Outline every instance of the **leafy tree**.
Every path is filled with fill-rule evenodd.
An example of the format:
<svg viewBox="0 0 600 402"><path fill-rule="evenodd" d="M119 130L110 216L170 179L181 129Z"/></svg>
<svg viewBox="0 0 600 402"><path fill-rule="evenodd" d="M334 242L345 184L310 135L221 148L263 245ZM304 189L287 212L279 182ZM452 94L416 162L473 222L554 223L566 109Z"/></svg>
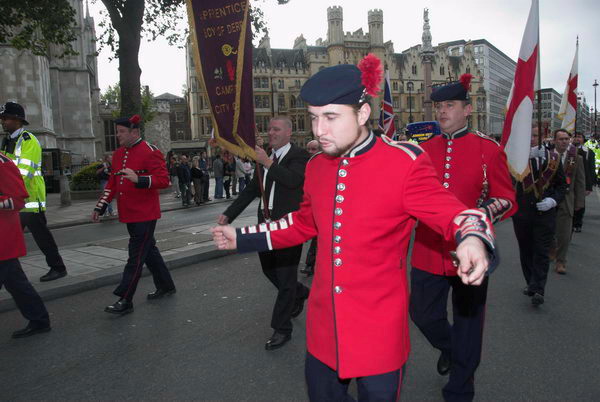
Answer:
<svg viewBox="0 0 600 402"><path fill-rule="evenodd" d="M161 37L166 39L169 44L183 46L188 30L179 27L185 12L184 8L185 0L100 0L106 8L105 18L98 24L104 30L99 38L101 46L105 46L111 49L119 60L119 66L121 91L121 109L124 114L131 114L138 113L141 109L140 81L141 69L139 65L138 57L142 36L151 41ZM259 7L254 7L251 11L251 15L254 32L261 32L266 30L263 14ZM277 0L278 4L286 4L291 0Z"/></svg>
<svg viewBox="0 0 600 402"><path fill-rule="evenodd" d="M76 38L75 30L76 22L74 18L76 12L70 5L68 0L16 0L12 1L2 0L0 4L0 43L9 45L20 50L28 49L37 55L50 55L51 45L60 45L53 48L57 53L52 55L59 57L76 54L71 44Z"/></svg>
<svg viewBox="0 0 600 402"><path fill-rule="evenodd" d="M107 105L113 105L117 108L113 112L113 117L119 117L125 115L132 115L128 113L122 113L121 102L121 88L119 83L109 86L100 96L101 102ZM142 122L147 123L154 119L156 113L154 107L154 94L147 86L143 86L140 94L141 104L141 110L140 115L142 119Z"/></svg>

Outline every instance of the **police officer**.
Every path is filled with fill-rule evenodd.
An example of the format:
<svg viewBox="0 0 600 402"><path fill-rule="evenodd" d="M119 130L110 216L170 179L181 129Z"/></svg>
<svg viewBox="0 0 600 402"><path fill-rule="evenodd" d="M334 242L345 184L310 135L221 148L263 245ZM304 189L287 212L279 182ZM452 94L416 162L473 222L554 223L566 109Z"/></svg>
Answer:
<svg viewBox="0 0 600 402"><path fill-rule="evenodd" d="M30 323L23 329L13 332L12 338L21 338L50 331L50 322L48 313L41 299L27 278L22 269L18 258L26 254L24 238L20 225L18 212L24 205L28 195L19 171L9 158L0 152L0 231L4 239L0 244L0 289L3 285L11 295L21 313Z"/></svg>
<svg viewBox="0 0 600 402"><path fill-rule="evenodd" d="M421 224L417 227L412 255L410 308L411 318L432 345L441 352L437 367L439 375L450 373L449 381L443 389L443 399L450 401L472 400L474 393L474 373L480 362L487 291L488 277L477 287L465 285L458 277L449 252L455 248L453 241L446 241L427 224ZM515 196L504 152L497 142L481 133L468 128L468 117L472 111L469 95L471 74L464 74L459 81L435 88L431 94L442 135L432 137L421 145L432 160L437 176L444 186L469 208L478 208L486 212L492 222L496 222L513 214L516 209ZM453 323L449 323L447 316L447 303L450 289L452 289Z"/></svg>
<svg viewBox="0 0 600 402"><path fill-rule="evenodd" d="M8 133L2 146L4 152L17 166L23 178L29 196L20 212L21 227L29 229L38 247L45 255L47 264L50 268L49 272L40 278L42 282L55 280L67 276L67 271L55 241L47 226L45 214L46 206L46 191L45 184L41 169L42 161L42 148L36 137L23 127L29 124L25 118L25 113L22 106L13 102L7 102L0 110L0 117L4 131Z"/></svg>
<svg viewBox="0 0 600 402"><path fill-rule="evenodd" d="M158 299L176 292L172 278L156 245L154 234L156 223L160 216L159 190L169 187L169 178L164 158L159 149L141 139L139 129L140 117L135 115L130 118L120 118L115 121L117 138L121 147L116 150L113 156L113 167L110 178L92 215L92 221L97 222L113 198L117 197L119 216L119 221L126 223L130 237L128 250L129 254L121 281L113 293L120 298L115 303L106 307L105 312L122 315L133 311L133 297L145 263L152 275L157 290L147 295L148 300Z"/></svg>

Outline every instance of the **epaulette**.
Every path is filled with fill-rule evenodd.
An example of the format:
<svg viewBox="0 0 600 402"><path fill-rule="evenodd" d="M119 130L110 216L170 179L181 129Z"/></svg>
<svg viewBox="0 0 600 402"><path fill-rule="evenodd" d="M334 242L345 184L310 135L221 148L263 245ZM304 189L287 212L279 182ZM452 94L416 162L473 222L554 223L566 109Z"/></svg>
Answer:
<svg viewBox="0 0 600 402"><path fill-rule="evenodd" d="M475 130L474 129L473 133L478 136L484 139L488 140L492 142L498 146L500 146L500 143L499 143L495 140L487 135L479 131Z"/></svg>
<svg viewBox="0 0 600 402"><path fill-rule="evenodd" d="M158 146L157 148L156 146L151 144L146 141L145 140L146 145L153 151L157 151L158 150Z"/></svg>
<svg viewBox="0 0 600 402"><path fill-rule="evenodd" d="M308 161L309 162L318 155L323 153L323 151L319 151L319 152L314 153L316 154L311 155Z"/></svg>
<svg viewBox="0 0 600 402"><path fill-rule="evenodd" d="M24 140L30 140L31 138L30 133L29 133L26 131L25 131L21 134Z"/></svg>
<svg viewBox="0 0 600 402"><path fill-rule="evenodd" d="M412 160L417 160L415 159L425 151L418 145L411 143L407 141L394 141L386 136L382 135L381 138L383 140L384 144L400 149L410 156Z"/></svg>

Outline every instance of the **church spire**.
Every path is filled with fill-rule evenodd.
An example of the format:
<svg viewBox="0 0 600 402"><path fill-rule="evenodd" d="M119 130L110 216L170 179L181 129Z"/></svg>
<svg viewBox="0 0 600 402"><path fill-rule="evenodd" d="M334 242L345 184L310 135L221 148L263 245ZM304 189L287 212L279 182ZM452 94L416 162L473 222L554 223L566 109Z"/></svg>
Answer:
<svg viewBox="0 0 600 402"><path fill-rule="evenodd" d="M424 22L423 26L422 43L422 52L433 52L432 43L432 36L430 31L429 16L429 10L425 7L423 15Z"/></svg>

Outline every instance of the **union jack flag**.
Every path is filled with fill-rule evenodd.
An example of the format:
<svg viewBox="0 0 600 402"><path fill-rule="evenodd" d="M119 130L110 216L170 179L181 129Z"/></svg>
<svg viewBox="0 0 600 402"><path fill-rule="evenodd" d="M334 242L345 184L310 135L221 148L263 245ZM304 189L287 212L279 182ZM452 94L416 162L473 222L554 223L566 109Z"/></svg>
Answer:
<svg viewBox="0 0 600 402"><path fill-rule="evenodd" d="M394 121L394 115L389 74L388 70L385 73L385 79L384 96L382 102L380 115L379 122L379 127L383 132L383 134L390 138L395 140L396 134L395 126Z"/></svg>

